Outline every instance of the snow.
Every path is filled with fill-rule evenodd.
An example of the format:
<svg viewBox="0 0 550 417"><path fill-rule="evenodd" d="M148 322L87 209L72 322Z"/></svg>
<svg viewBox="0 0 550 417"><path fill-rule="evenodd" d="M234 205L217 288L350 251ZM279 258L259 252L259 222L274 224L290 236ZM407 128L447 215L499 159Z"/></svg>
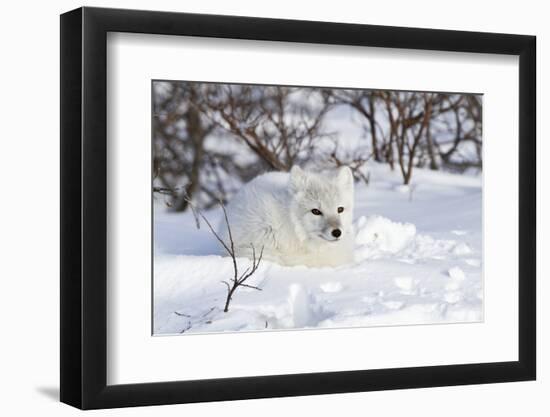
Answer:
<svg viewBox="0 0 550 417"><path fill-rule="evenodd" d="M328 283L321 284L320 287L323 292L330 293L334 293L339 292L343 289L343 285L339 282L326 282Z"/></svg>
<svg viewBox="0 0 550 417"><path fill-rule="evenodd" d="M456 266L450 269L449 269L448 273L451 278L457 281L462 281L466 279L465 275L461 268Z"/></svg>
<svg viewBox="0 0 550 417"><path fill-rule="evenodd" d="M264 260L247 283L262 289L238 288L227 313L223 312L227 287L220 282L234 276L231 259L223 256L215 239L203 222L199 231L191 213L171 213L160 198L154 202L154 334L187 334L211 332L277 330L288 329L475 322L483 321L482 244L481 223L482 183L480 177L417 169L413 172L413 185L404 193L399 172L392 172L387 166L372 163L367 167L371 177L370 185L355 184L355 264L333 268L284 267ZM221 213L218 208L204 213L214 225L219 223ZM244 271L251 263L246 259L238 259L239 271Z"/></svg>
<svg viewBox="0 0 550 417"><path fill-rule="evenodd" d="M365 253L367 258L384 252L397 253L407 246L414 238L416 234L416 228L413 224L407 223L405 224L394 222L386 218L377 215L367 218L364 216L360 217L355 226L357 231L355 242L359 247L359 251ZM364 250L360 249L364 246Z"/></svg>

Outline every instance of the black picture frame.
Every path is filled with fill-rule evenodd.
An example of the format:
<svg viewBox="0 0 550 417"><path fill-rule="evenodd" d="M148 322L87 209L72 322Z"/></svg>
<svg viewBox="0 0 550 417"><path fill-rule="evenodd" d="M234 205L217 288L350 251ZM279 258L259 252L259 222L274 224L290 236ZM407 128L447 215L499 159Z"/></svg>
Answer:
<svg viewBox="0 0 550 417"><path fill-rule="evenodd" d="M82 409L89 409L290 396L534 380L536 376L536 61L536 38L532 36L288 20L83 7L61 15L61 313L61 401ZM120 32L328 44L514 55L519 56L519 272L519 361L487 363L247 377L107 386L107 304L107 184L106 41L108 32Z"/></svg>

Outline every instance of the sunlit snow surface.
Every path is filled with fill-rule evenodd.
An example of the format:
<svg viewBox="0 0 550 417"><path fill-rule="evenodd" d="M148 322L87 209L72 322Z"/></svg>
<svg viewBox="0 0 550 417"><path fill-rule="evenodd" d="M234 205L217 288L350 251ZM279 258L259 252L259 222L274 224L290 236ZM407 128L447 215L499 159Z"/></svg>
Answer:
<svg viewBox="0 0 550 417"><path fill-rule="evenodd" d="M355 261L353 265L331 268L285 267L263 260L258 270L247 282L262 289L239 288L235 294L228 313L222 312L226 294L226 286L220 282L234 276L231 258L221 256L219 245L204 223L198 231L192 213L170 213L160 197L154 203L154 334L166 334L311 328L474 322L483 320L482 239L482 176L459 175L415 169L412 186L403 186L398 170L393 172L385 165L370 164L370 186L357 182L355 197ZM219 223L221 210L211 210L204 213L214 225ZM244 271L251 263L246 259L239 259L240 270Z"/></svg>

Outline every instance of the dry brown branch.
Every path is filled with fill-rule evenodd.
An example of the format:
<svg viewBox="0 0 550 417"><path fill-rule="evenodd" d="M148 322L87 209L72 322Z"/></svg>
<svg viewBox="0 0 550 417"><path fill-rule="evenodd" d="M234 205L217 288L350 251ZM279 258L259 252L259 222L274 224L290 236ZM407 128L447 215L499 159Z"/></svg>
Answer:
<svg viewBox="0 0 550 417"><path fill-rule="evenodd" d="M335 147L329 158L336 167L339 168L343 166L348 166L351 170L354 177L357 180L363 181L365 185L369 185L370 175L365 175L362 171L363 166L372 158L373 154L371 154L365 157L359 155L348 158L345 158L349 160L343 161L338 155L336 144Z"/></svg>
<svg viewBox="0 0 550 417"><path fill-rule="evenodd" d="M251 86L234 86L229 85L221 87L204 101L203 113L222 130L247 146L269 170L288 171L302 155L311 153L320 139L331 135L323 131L323 121L331 105L326 101L322 92L317 89L305 89L276 86L263 87ZM307 99L313 95L317 100L317 106L310 104Z"/></svg>

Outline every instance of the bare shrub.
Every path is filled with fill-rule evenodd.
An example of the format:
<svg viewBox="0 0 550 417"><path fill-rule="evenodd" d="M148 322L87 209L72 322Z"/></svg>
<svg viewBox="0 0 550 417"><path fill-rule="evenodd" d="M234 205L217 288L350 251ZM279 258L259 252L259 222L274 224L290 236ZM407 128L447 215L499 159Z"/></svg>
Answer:
<svg viewBox="0 0 550 417"><path fill-rule="evenodd" d="M248 267L241 273L239 272L231 229L224 204L220 201L219 204L222 209L224 217L224 221L228 234L229 242L225 242L215 230L204 214L189 201L189 206L192 210L195 217L197 229L200 225L199 217L203 219L211 232L231 258L233 267L233 277L228 280L221 281L227 288L227 293L223 311L227 313L234 294L239 287L249 288L261 291L261 288L245 283L257 270L261 262L263 254L263 246L257 259L255 247L251 244L252 253L253 253L252 265Z"/></svg>

